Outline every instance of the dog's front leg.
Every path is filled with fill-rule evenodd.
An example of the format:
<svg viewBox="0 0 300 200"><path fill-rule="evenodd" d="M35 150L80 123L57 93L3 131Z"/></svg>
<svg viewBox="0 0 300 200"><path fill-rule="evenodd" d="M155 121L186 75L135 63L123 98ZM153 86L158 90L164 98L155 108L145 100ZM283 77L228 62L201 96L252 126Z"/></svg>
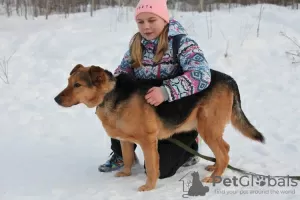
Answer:
<svg viewBox="0 0 300 200"><path fill-rule="evenodd" d="M124 166L123 170L117 173L116 174L117 177L131 176L131 170L134 160L134 147L133 143L125 141L120 141L121 145L123 161L124 162Z"/></svg>
<svg viewBox="0 0 300 200"><path fill-rule="evenodd" d="M158 152L157 145L158 142L156 137L150 137L152 138L147 138L140 144L144 155L146 169L147 177L146 184L141 186L138 190L141 191L146 191L154 189L156 187L156 183L159 176L159 156Z"/></svg>

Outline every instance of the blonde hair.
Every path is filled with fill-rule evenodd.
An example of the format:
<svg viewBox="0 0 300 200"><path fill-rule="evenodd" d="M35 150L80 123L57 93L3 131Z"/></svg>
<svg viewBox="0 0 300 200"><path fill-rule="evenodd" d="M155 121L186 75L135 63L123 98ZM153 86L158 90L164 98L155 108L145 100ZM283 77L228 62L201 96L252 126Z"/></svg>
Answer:
<svg viewBox="0 0 300 200"><path fill-rule="evenodd" d="M130 55L132 60L132 64L131 67L133 68L137 68L142 66L143 51L141 42L142 38L141 34L138 31L132 38L132 42L130 46ZM154 61L155 63L159 62L162 58L164 54L168 49L168 25L166 25L159 36L158 44L155 56L154 57Z"/></svg>

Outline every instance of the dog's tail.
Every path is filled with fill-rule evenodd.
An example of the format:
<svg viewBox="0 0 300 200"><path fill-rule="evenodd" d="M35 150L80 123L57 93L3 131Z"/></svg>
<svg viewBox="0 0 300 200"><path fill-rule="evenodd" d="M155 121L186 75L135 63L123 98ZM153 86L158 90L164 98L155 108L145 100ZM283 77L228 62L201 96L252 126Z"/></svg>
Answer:
<svg viewBox="0 0 300 200"><path fill-rule="evenodd" d="M234 94L234 98L233 102L232 111L231 122L234 127L238 130L245 136L253 140L258 141L262 143L265 143L265 139L263 135L251 124L245 115L241 107L241 104L240 95L237 83L232 79L230 82L230 85L232 89Z"/></svg>

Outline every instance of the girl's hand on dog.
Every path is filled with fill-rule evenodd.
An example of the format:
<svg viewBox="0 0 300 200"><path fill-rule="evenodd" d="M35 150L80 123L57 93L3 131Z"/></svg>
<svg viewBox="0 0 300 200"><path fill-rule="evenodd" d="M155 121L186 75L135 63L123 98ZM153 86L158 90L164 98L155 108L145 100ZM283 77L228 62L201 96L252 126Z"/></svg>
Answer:
<svg viewBox="0 0 300 200"><path fill-rule="evenodd" d="M146 101L150 104L156 106L160 105L164 100L164 96L162 91L160 87L151 87L153 88L149 89L145 97Z"/></svg>

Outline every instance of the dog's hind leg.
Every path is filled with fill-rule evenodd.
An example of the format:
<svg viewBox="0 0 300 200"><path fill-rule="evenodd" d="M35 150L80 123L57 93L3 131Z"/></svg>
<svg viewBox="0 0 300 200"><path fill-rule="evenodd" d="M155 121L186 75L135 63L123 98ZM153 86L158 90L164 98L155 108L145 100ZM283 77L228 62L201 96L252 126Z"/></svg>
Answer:
<svg viewBox="0 0 300 200"><path fill-rule="evenodd" d="M159 175L159 156L157 148L158 143L157 138L157 134L151 134L152 136L143 139L143 140L140 144L142 150L144 155L146 169L147 177L146 184L141 186L138 190L141 191L146 191L154 189L156 187L156 183L158 179Z"/></svg>
<svg viewBox="0 0 300 200"><path fill-rule="evenodd" d="M215 156L216 160L215 165L209 165L206 169L213 172L210 177L203 178L203 182L210 182L217 181L213 178L216 176L221 176L224 172L227 167L229 162L229 158L228 153L230 148L228 144L223 140L223 133L225 129L226 124L230 122L232 111L233 97L233 93L226 87L221 86L215 90L210 99L210 100L202 105L206 105L199 109L198 118L198 131L200 135L212 151Z"/></svg>
<svg viewBox="0 0 300 200"><path fill-rule="evenodd" d="M223 144L227 154L229 153L230 149L230 145L223 139Z"/></svg>
<svg viewBox="0 0 300 200"><path fill-rule="evenodd" d="M223 155L222 154L222 159L219 163L218 168L215 169L212 174L211 177L208 178L208 182L210 182L212 177L213 179L216 176L221 176L224 172L228 165L229 161L229 156L228 154L229 150L229 146L225 141L223 138L219 138L218 140L217 138L217 145L219 145L220 150ZM216 179L214 179L214 181L219 181Z"/></svg>
<svg viewBox="0 0 300 200"><path fill-rule="evenodd" d="M223 131L219 130L217 133L212 130L206 129L205 136L207 137L203 137L204 140L209 147L212 151L216 159L216 161L215 165L211 166L207 166L213 169L213 172L210 177L206 177L201 181L206 182L210 183L214 181L219 181L214 177L220 176L223 174L228 165L229 161L229 157L227 151L227 150L224 144L224 140L222 139L222 135ZM212 137L208 135L217 135L216 134L221 136L219 137Z"/></svg>
<svg viewBox="0 0 300 200"><path fill-rule="evenodd" d="M217 114L212 117L206 114L205 115L205 110L200 110L198 120L198 126L197 130L201 137L211 150L213 153L216 159L216 161L214 165L210 165L205 168L206 170L211 171L213 172L211 177L207 177L208 178L203 179L203 182L212 182L213 178L212 177L214 175L220 176L223 172L222 167L224 158L224 154L223 152L225 148L222 137L225 125L222 121L223 120L217 120L216 117ZM216 120L214 123L211 121Z"/></svg>
<svg viewBox="0 0 300 200"><path fill-rule="evenodd" d="M124 161L124 166L123 170L117 173L116 174L115 176L119 177L130 176L131 174L131 170L134 160L134 147L133 143L125 141L120 141L121 145L123 161Z"/></svg>
<svg viewBox="0 0 300 200"><path fill-rule="evenodd" d="M205 140L206 143L212 151L215 156L216 160L215 167L214 165L214 170L211 176L205 178L201 181L206 182L213 182L215 176L221 176L223 173L226 167L226 157L224 157L222 145L222 142L220 138L215 139L207 137Z"/></svg>
<svg viewBox="0 0 300 200"><path fill-rule="evenodd" d="M228 153L230 149L230 145L223 139L222 138L223 142L223 146L225 146L221 148L226 148L224 149L226 150L222 149L224 150L222 151L225 155L223 156L227 157L228 155ZM216 164L212 165L207 165L209 166L205 167L205 170L212 172L215 171L216 167Z"/></svg>

